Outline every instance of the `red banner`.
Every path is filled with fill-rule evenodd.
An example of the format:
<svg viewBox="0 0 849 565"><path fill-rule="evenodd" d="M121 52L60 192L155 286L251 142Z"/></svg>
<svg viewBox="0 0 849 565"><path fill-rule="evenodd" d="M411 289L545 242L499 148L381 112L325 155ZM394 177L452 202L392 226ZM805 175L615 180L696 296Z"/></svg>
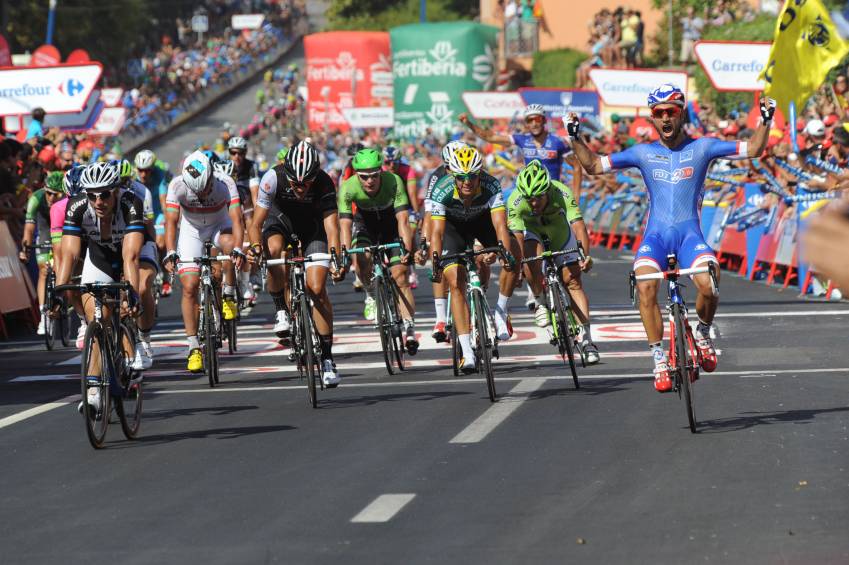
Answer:
<svg viewBox="0 0 849 565"><path fill-rule="evenodd" d="M37 67L48 67L58 65L61 61L61 57L60 53L56 47L52 45L42 45L35 50L32 55L31 65Z"/></svg>
<svg viewBox="0 0 849 565"><path fill-rule="evenodd" d="M343 108L383 106L391 106L393 97L389 34L385 32L359 32L337 31L309 35L304 38L308 96L308 120L310 129L321 129L326 124L333 129L349 129L342 112Z"/></svg>
<svg viewBox="0 0 849 565"><path fill-rule="evenodd" d="M10 49L6 39L1 33L0 35L0 67L8 66L12 66L12 62Z"/></svg>
<svg viewBox="0 0 849 565"><path fill-rule="evenodd" d="M90 62L90 57L87 51L83 49L76 49L70 53L66 59L66 63L71 64L82 64Z"/></svg>

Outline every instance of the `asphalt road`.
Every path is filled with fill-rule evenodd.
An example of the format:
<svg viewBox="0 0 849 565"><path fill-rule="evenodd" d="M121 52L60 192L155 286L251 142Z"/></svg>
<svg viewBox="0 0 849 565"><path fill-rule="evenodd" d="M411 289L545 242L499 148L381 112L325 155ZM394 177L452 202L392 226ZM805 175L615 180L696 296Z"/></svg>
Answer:
<svg viewBox="0 0 849 565"><path fill-rule="evenodd" d="M165 300L155 342L157 361L147 377L144 422L139 440L130 443L111 427L108 448L96 453L88 444L76 406L78 359L75 349L44 353L40 344L25 340L0 346L0 475L3 479L0 542L6 563L81 563L104 558L125 563L690 563L849 563L849 391L845 333L849 304L809 301L726 274L722 284L720 369L696 383L701 433L690 434L682 400L654 392L648 373L650 362L637 317L627 302L627 256L598 250L600 262L588 279L602 364L581 370L582 388L574 391L567 369L541 337L519 299L513 301L515 340L504 345L496 368L500 402L490 404L483 380L451 376L448 348L429 339L432 308L425 284L417 290L422 349L402 376L387 376L372 327L360 318L361 297L346 283L331 289L337 316L335 351L344 384L320 395L319 410L309 407L305 390L270 331L270 305L267 295L241 327L241 353L223 356L221 386L210 390L204 378L187 374L175 298Z"/></svg>

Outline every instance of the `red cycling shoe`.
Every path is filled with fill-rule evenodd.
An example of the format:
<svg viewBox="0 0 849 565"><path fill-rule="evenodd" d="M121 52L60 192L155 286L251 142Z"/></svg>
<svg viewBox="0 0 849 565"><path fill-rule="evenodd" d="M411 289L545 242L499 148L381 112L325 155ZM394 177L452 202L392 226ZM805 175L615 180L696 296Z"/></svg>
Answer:
<svg viewBox="0 0 849 565"><path fill-rule="evenodd" d="M673 387L673 383L670 374L668 363L662 362L655 365L654 372L654 385L656 390L662 393L671 391Z"/></svg>
<svg viewBox="0 0 849 565"><path fill-rule="evenodd" d="M717 356L712 341L709 337L702 336L697 339L696 344L699 351L699 365L704 371L709 373L714 371L717 366Z"/></svg>

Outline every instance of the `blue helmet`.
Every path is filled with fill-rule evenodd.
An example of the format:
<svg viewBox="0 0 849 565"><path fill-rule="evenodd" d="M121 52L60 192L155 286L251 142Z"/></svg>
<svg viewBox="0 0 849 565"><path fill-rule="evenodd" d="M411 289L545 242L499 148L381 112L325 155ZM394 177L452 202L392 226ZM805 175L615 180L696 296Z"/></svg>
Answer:
<svg viewBox="0 0 849 565"><path fill-rule="evenodd" d="M215 164L220 162L221 160L219 157L214 151L210 150L204 150L203 153L209 160L210 164L214 165Z"/></svg>
<svg viewBox="0 0 849 565"><path fill-rule="evenodd" d="M666 83L657 88L649 94L647 101L648 107L651 108L659 104L673 104L683 108L686 105L685 96L681 89L671 83Z"/></svg>
<svg viewBox="0 0 849 565"><path fill-rule="evenodd" d="M75 197L82 189L80 182L81 176L85 166L74 166L66 172L63 181L65 190L69 197Z"/></svg>
<svg viewBox="0 0 849 565"><path fill-rule="evenodd" d="M401 157L401 153L396 147L392 146L388 146L383 149L384 159L385 162L393 162L399 160Z"/></svg>

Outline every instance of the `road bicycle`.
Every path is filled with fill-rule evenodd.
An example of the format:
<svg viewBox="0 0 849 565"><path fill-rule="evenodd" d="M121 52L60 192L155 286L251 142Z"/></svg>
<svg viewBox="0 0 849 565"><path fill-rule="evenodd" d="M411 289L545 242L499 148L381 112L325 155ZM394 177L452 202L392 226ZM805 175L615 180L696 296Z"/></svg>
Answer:
<svg viewBox="0 0 849 565"><path fill-rule="evenodd" d="M556 258L560 256L579 254L582 261L585 257L584 252L580 246L575 248L556 251L550 251L550 241L543 240L544 250L542 254L523 259L522 264L543 261L544 277L544 289L549 307L549 312L551 332L550 343L556 346L565 364L569 366L575 388L580 388L575 359L576 354L580 358L582 367L585 367L585 355L579 338L580 328L573 311L571 297L562 284L561 270L556 263Z"/></svg>
<svg viewBox="0 0 849 565"><path fill-rule="evenodd" d="M27 245L27 249L40 253L50 253L50 258L46 264L45 295L45 301L41 309L41 315L44 322L44 334L45 346L48 351L53 350L57 337L61 342L65 348L70 345L73 321L75 317L69 301L67 306L62 297L56 295L54 291L55 287L56 275L53 265L54 259L52 255L53 248L52 244L46 243ZM52 316L47 314L56 310L58 304L58 308Z"/></svg>
<svg viewBox="0 0 849 565"><path fill-rule="evenodd" d="M670 370L673 376L673 389L685 402L689 426L692 433L697 433L697 421L695 412L694 383L699 377L699 369L701 362L701 355L697 347L693 332L687 318L687 307L680 290L684 285L679 282L680 277L704 273L709 273L714 294L718 294L718 285L716 277L716 266L712 263L699 267L684 269L679 269L676 254L671 254L667 256L669 266L667 271L637 275L632 271L630 275L630 289L632 302L636 304L636 295L635 291L637 280L667 280L667 306L670 340L668 357Z"/></svg>
<svg viewBox="0 0 849 565"><path fill-rule="evenodd" d="M440 280L443 265L455 261L466 269L468 281L466 285L466 300L469 308L470 334L477 361L477 372L485 376L489 398L494 403L497 399L492 359L499 358L497 334L494 321L477 268L476 257L484 254L495 253L507 263L511 259L500 241L498 246L479 249L467 249L463 252L439 256L434 252L432 258L434 270L430 280ZM452 363L455 376L460 374L459 362L462 352L457 334L454 330L453 314L449 306L448 320L445 326L452 336ZM448 304L451 304L450 291Z"/></svg>
<svg viewBox="0 0 849 565"><path fill-rule="evenodd" d="M405 348L404 341L404 327L399 307L401 296L400 290L389 270L391 257L389 252L399 249L402 256L407 253L401 241L393 243L351 248L347 250L343 249L343 261L347 264L349 255L369 253L373 260L373 273L372 280L376 305L375 326L379 331L385 365L390 375L394 375L396 370L400 372L405 370L404 361Z"/></svg>
<svg viewBox="0 0 849 565"><path fill-rule="evenodd" d="M330 261L334 269L339 268L335 248L331 248L331 253L314 253L303 257L299 241L294 241L294 256L265 260L262 264L263 281L265 281L267 267L277 265L288 266L291 327L289 360L297 363L299 377L306 378L310 405L315 409L318 404L317 396L319 390L323 391L321 345L312 314L313 302L307 289L306 280L307 265L313 262Z"/></svg>
<svg viewBox="0 0 849 565"><path fill-rule="evenodd" d="M143 397L143 374L132 369L138 335L133 318L121 314L122 294L132 289L128 282L110 283L94 283L60 285L54 288L54 292L74 291L90 295L94 301L94 318L87 326L81 360L81 379L82 411L89 441L96 450L103 447L113 406L118 416L123 434L128 439L136 438L141 424ZM105 319L103 308L107 305L111 306L109 320ZM90 398L100 399L93 403L88 402Z"/></svg>

